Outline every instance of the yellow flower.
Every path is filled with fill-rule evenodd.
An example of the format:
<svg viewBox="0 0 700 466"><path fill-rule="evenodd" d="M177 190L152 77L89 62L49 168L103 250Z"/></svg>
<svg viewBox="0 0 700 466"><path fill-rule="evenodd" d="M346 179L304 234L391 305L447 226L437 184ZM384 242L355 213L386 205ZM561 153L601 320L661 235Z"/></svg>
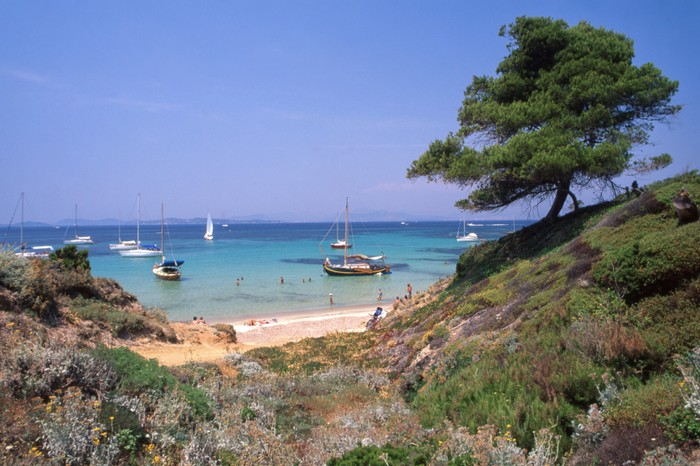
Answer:
<svg viewBox="0 0 700 466"><path fill-rule="evenodd" d="M5 324L5 327L12 327L16 324L13 322L9 322Z"/></svg>
<svg viewBox="0 0 700 466"><path fill-rule="evenodd" d="M154 463L156 464L160 463L160 458L161 460L160 456L156 455L153 459Z"/></svg>

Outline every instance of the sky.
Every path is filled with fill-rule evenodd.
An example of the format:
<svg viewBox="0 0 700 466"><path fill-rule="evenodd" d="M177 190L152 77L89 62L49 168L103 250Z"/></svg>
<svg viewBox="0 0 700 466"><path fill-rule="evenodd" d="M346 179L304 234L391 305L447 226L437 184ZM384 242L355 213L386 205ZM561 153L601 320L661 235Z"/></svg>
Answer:
<svg viewBox="0 0 700 466"><path fill-rule="evenodd" d="M644 157L669 152L675 160L667 169L637 178L642 185L698 167L697 138L700 133L700 42L696 36L700 2L644 0L495 0L484 2L457 0L412 1L364 0L342 2L333 0L107 1L0 0L0 224L11 221L21 192L25 192L25 220L51 223L73 218L76 204L80 219L136 218L136 196L141 193L142 219L159 219L161 202L169 218L205 217L208 211L218 219L266 218L287 221L333 221L349 199L351 215L382 220L437 219L542 218L549 208L520 204L499 212L464 213L453 205L469 193L455 186L405 178L408 167L435 141L458 129L457 115L465 90L474 75L496 76L496 67L507 54L507 39L497 33L520 16L548 16L574 25L581 21L627 35L635 42L635 66L650 62L681 85L672 103L685 106L669 125L657 126L651 136L654 145L638 152Z"/></svg>

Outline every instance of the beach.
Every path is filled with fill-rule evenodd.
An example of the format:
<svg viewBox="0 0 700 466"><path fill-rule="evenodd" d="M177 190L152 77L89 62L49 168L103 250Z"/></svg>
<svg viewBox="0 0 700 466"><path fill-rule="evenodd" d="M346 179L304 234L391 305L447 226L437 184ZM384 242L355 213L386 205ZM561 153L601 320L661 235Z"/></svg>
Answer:
<svg viewBox="0 0 700 466"><path fill-rule="evenodd" d="M214 362L233 352L244 352L257 347L278 346L308 338L320 337L336 332L358 332L365 331L366 325L376 307L375 303L368 305L332 308L322 311L307 311L283 314L278 317L272 316L228 322L236 330L237 342L233 343L216 329L215 324L210 323L180 322L171 323L180 341L179 343L166 343L147 340L134 342L129 348L148 359L155 359L162 365L175 366L192 362ZM380 303L384 309L390 313L391 304Z"/></svg>

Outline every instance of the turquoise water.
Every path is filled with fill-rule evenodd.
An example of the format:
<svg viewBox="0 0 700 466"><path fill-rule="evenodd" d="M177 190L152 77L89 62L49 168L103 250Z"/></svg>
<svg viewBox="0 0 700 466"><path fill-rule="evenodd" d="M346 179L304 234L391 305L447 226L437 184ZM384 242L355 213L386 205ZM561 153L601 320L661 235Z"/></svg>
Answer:
<svg viewBox="0 0 700 466"><path fill-rule="evenodd" d="M330 243L336 239L330 223L274 223L215 225L215 240L211 242L203 239L205 225L168 225L165 243L166 257L185 260L180 282L160 281L152 274L151 267L157 258L125 258L108 248L109 243L117 240L117 226L82 226L79 234L91 236L96 244L87 246L93 275L114 278L146 306L164 309L171 320L190 320L196 315L211 321L229 321L258 316L268 317L294 311L330 309L329 293L333 294L334 307L365 305L371 310L381 287L384 305L390 305L396 296L405 296L408 282L416 293L425 290L439 279L453 274L460 254L475 243L456 242L457 222L413 222L407 225L397 222L353 224L352 251L372 255L385 254L393 273L379 276L355 277L330 277L323 273L322 264L325 257L342 258L342 250L331 250ZM61 248L65 229L45 227L25 228L24 237L32 246L51 244L55 248ZM496 239L530 222L483 222L467 227L467 231L476 232L482 240ZM160 225L141 225L141 240L145 243L160 243ZM5 242L16 245L19 241L19 228L14 226L5 233ZM121 226L121 239L135 239L135 226Z"/></svg>

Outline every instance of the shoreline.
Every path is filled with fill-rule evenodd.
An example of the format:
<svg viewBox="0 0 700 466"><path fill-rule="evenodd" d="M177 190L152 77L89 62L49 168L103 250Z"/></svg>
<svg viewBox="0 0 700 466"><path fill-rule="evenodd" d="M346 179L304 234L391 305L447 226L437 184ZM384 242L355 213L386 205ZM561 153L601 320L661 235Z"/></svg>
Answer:
<svg viewBox="0 0 700 466"><path fill-rule="evenodd" d="M148 359L155 359L162 365L175 366L193 362L210 362L215 363L222 360L226 355L234 352L243 353L254 348L279 346L309 338L316 338L339 332L362 332L366 330L366 324L378 305L386 311L382 318L390 317L395 313L402 313L416 306L422 306L435 299L451 280L442 279L433 284L428 290L415 294L411 300L404 301L395 309L393 301L375 301L369 304L328 308L324 310L311 310L288 312L275 315L270 313L252 318L222 319L216 322L197 323L191 322L169 322L179 338L179 343L167 343L148 340L134 341L129 344L130 349ZM216 329L216 323L232 325L236 332L236 342L231 342L227 334Z"/></svg>
<svg viewBox="0 0 700 466"><path fill-rule="evenodd" d="M393 312L393 305L382 301L373 305L342 306L330 309L297 311L246 319L223 319L203 324L191 322L170 322L179 339L180 343L170 343L147 341L136 341L129 345L131 349L147 359L155 359L162 365L175 366L193 362L215 362L234 352L242 353L255 348L280 346L307 338L316 338L339 332L362 332L376 307L380 306L388 313ZM216 323L232 325L235 330L237 341L233 343L225 339L215 327Z"/></svg>

